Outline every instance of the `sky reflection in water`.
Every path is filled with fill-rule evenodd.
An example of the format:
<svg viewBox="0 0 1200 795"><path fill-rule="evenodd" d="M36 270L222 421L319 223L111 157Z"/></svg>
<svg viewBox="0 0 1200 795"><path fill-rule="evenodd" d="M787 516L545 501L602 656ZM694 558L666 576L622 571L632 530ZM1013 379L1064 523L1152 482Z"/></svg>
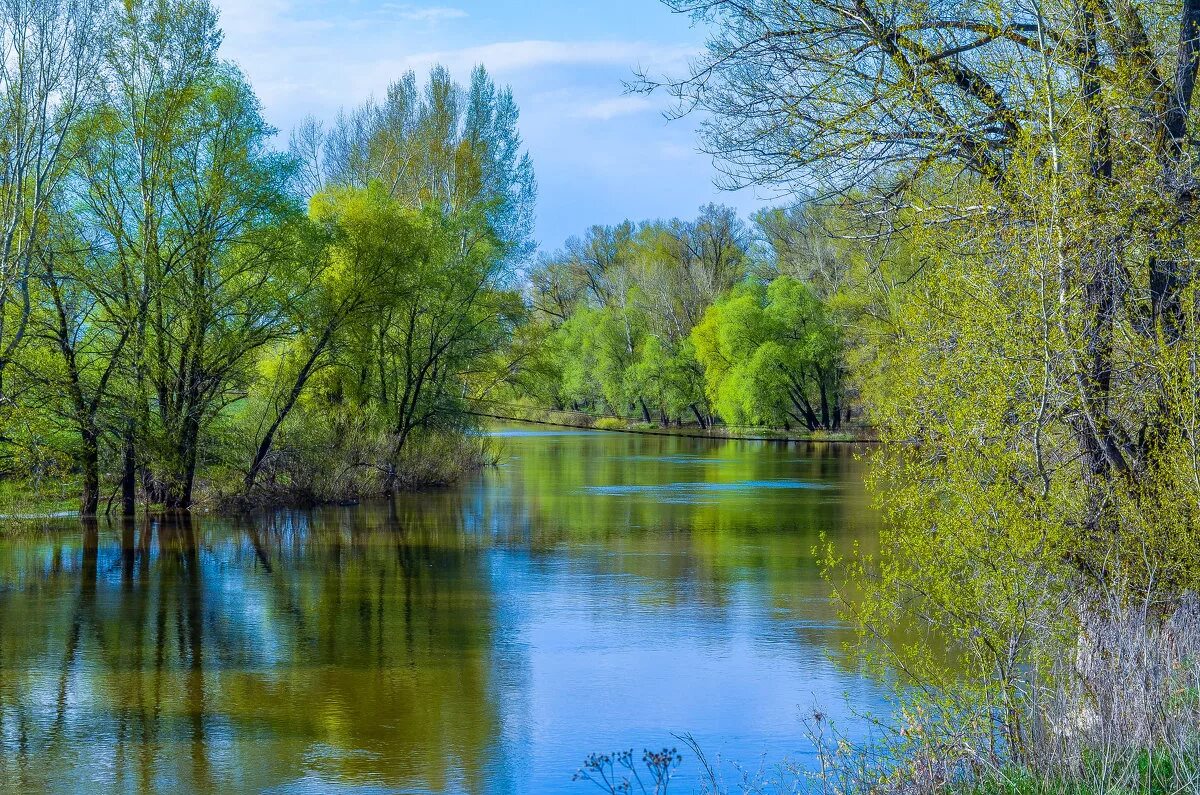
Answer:
<svg viewBox="0 0 1200 795"><path fill-rule="evenodd" d="M861 464L845 449L514 428L496 433L505 464L453 490L404 497L389 504L272 514L252 520L195 520L81 528L76 521L55 521L46 529L24 527L0 543L0 792L587 792L570 777L589 752L680 744L671 734L691 732L712 756L751 767L810 754L798 718L815 703L853 729L847 707L882 710L881 690L837 655L846 632L829 602L812 553L823 531L840 546L875 546L876 519L862 490ZM690 792L698 770L688 758L679 792Z"/></svg>

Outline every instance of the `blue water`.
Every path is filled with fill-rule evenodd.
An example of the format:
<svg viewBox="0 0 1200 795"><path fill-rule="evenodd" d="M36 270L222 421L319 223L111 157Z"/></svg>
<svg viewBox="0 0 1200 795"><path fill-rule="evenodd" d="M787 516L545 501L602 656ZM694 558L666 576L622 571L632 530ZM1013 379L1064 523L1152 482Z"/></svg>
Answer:
<svg viewBox="0 0 1200 795"><path fill-rule="evenodd" d="M589 752L678 746L685 757L671 792L692 792L699 786L700 764L677 736L692 735L731 784L746 770L814 764L802 719L818 706L853 739L866 739L868 724L857 713L886 713L885 690L840 651L851 635L830 603L815 553L823 534L842 550L875 544L877 517L868 505L856 451L834 448L506 427L494 433L503 463L455 488L350 508L280 512L245 520L143 521L88 530L67 519L0 537L0 792L587 793L591 785L570 780Z"/></svg>

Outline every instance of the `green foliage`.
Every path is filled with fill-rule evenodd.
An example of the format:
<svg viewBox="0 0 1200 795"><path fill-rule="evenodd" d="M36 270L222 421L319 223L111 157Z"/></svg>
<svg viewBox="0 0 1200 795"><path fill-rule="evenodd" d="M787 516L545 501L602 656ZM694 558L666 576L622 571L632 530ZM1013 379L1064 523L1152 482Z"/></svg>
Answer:
<svg viewBox="0 0 1200 795"><path fill-rule="evenodd" d="M120 493L122 510L131 512L137 500L181 511L194 504L197 485L209 495L252 495L264 470L273 486L323 471L306 458L308 440L323 439L342 457L323 469L334 480L339 468L357 473L336 483L304 482L304 494L341 494L413 484L416 471L444 481L455 467L483 459L453 451L470 422L463 402L495 369L524 309L512 286L515 268L529 256L535 186L531 162L522 148L513 96L478 68L464 89L439 66L422 88L411 73L394 85L383 105L371 103L343 118L312 148L285 155L270 148L273 135L252 89L235 66L220 59L218 16L209 0L143 0L66 4L49 1L37 35L53 36L54 58L82 82L49 97L60 113L42 139L72 156L52 159L56 170L36 211L35 239L24 252L18 282L0 284L0 330L0 368L4 396L5 468L9 476L81 475L84 514L96 514L104 491ZM405 449L449 450L444 468L431 467ZM27 23L0 11L0 44ZM0 113L15 114L29 97L0 96ZM96 27L93 37L72 38L84 12Z"/></svg>
<svg viewBox="0 0 1200 795"><path fill-rule="evenodd" d="M756 280L748 281L710 308L691 335L698 359L704 367L707 393L720 414L735 423L762 425L800 424L811 430L838 430L843 416L841 403L842 351L838 330L830 320L826 309L808 288L789 276L779 276L767 286Z"/></svg>
<svg viewBox="0 0 1200 795"><path fill-rule="evenodd" d="M1196 456L1200 316L1197 312L1196 84L1200 7L1193 3L1125 4L1119 9L1072 3L952 5L845 0L823 3L723 0L702 4L665 0L713 28L707 49L685 77L665 86L687 106L705 110L702 138L734 182L817 188L857 212L851 224L865 261L831 255L841 247L795 231L828 222L824 209L801 224L795 213L766 213L758 219L783 274L799 253L804 283L854 322L850 361L888 447L877 455L874 481L887 516L877 556L835 561L848 616L858 623L867 657L901 673L905 738L893 765L895 789L922 792L1016 768L1070 792L1077 782L1099 781L1096 791L1134 791L1156 778L1153 767L1131 770L1125 763L1153 751L1178 760L1194 752L1196 710L1189 693L1196 675L1200 457ZM726 308L732 319L697 332L707 353L747 387L713 393L723 410L762 411L744 393L772 384L750 365L758 348L719 335L722 325L751 338L763 324L762 299ZM929 640L908 645L879 643L901 619L925 626ZM1195 789L1195 773L1187 769L1169 788ZM767 351L767 365L787 361L783 352ZM954 666L939 658L941 646L955 652Z"/></svg>
<svg viewBox="0 0 1200 795"><path fill-rule="evenodd" d="M593 227L583 238L570 240L564 250L543 258L528 277L528 312L524 325L547 337L552 362L523 353L514 360L529 363L505 379L516 401L531 395L547 396L542 405L640 418L644 424L695 424L707 429L719 413L726 422L780 427L798 424L810 431L839 428L851 412L852 393L845 368L847 321L857 310L845 273L863 262L844 247L836 247L829 231L818 227L818 213L774 211L758 216L756 236L729 208L708 205L694 221L624 223L614 227ZM767 302L762 284L764 313L752 318L739 311L752 272L756 283L786 275L773 289L777 299ZM722 316L726 317L725 340L734 347L721 352L710 327ZM808 239L809 249L779 242L783 237ZM737 374L730 379L731 357L737 357ZM781 371L774 365L785 359L790 370Z"/></svg>
<svg viewBox="0 0 1200 795"><path fill-rule="evenodd" d="M615 308L583 308L571 317L555 334L564 360L562 388L565 399L572 403L604 405L614 414L623 411L631 402L629 385L626 379L627 372L635 363L635 345L643 335L637 324L638 319Z"/></svg>

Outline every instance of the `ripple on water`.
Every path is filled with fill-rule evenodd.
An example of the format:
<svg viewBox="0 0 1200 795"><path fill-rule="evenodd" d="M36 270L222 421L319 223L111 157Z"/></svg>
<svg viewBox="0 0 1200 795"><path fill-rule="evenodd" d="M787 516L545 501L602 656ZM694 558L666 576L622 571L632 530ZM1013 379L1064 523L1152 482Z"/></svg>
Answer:
<svg viewBox="0 0 1200 795"><path fill-rule="evenodd" d="M607 435L605 431L565 429L541 430L509 429L502 429L488 430L478 434L485 437L496 438L509 438L518 439L522 438L594 436Z"/></svg>
<svg viewBox="0 0 1200 795"><path fill-rule="evenodd" d="M745 493L761 490L825 490L831 488L829 484L791 479L778 479L774 480L754 480L727 482L679 482L664 484L586 486L585 493L607 496L628 496L665 494L673 496L673 500L685 499L683 495L696 495L710 493Z"/></svg>
<svg viewBox="0 0 1200 795"><path fill-rule="evenodd" d="M717 458L700 455L678 454L670 455L648 455L614 456L608 457L612 460L635 462L677 464L683 465L722 464L733 463L735 459L723 458Z"/></svg>

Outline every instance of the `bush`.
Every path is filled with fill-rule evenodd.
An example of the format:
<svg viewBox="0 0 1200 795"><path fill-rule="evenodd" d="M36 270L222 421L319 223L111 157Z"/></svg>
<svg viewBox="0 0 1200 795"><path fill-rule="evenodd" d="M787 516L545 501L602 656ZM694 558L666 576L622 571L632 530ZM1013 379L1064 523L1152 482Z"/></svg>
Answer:
<svg viewBox="0 0 1200 795"><path fill-rule="evenodd" d="M260 471L253 494L243 494L242 469L232 468L220 485L213 485L217 503L311 505L344 502L385 494L391 489L415 489L446 485L495 461L490 439L472 433L470 427L450 427L413 432L398 451L396 436L379 428L386 426L368 411L324 411L320 417L311 417L308 410L297 409L278 435L274 447ZM233 455L233 460L247 460L247 454Z"/></svg>

